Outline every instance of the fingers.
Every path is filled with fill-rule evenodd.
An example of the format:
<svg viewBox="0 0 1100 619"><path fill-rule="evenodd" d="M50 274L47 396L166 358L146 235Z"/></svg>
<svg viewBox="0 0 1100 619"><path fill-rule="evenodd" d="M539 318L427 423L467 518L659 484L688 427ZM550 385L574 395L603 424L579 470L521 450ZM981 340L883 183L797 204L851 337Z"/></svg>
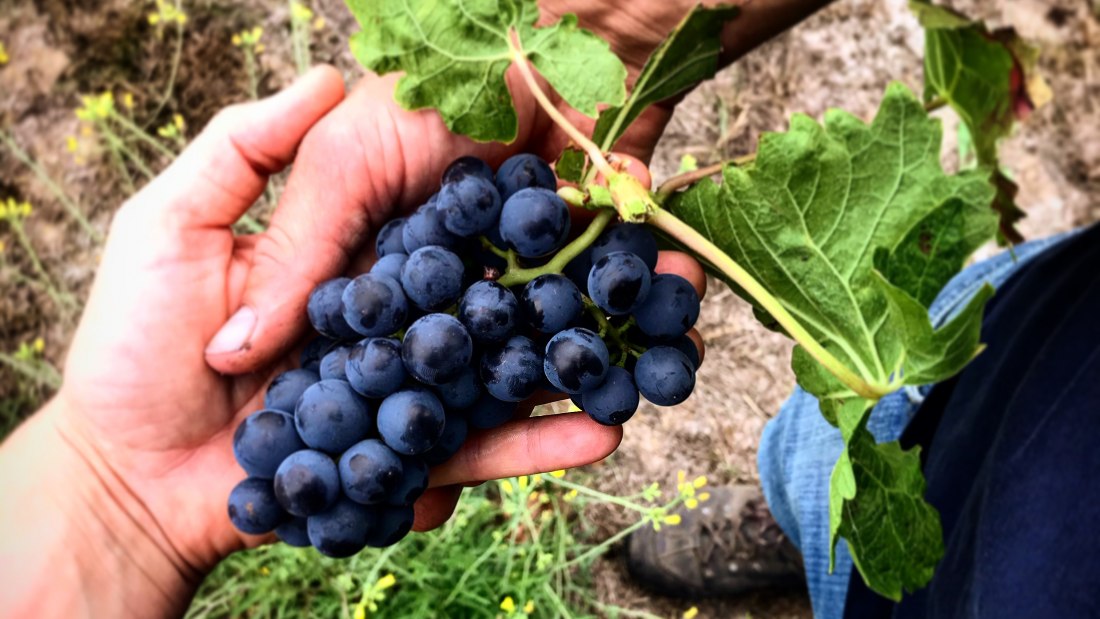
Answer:
<svg viewBox="0 0 1100 619"><path fill-rule="evenodd" d="M433 470L430 476L432 487L445 486L505 477L545 472L585 465L605 458L617 448L622 438L622 428L602 426L593 421L585 413L568 413L510 422L496 429L473 435L450 461Z"/></svg>
<svg viewBox="0 0 1100 619"><path fill-rule="evenodd" d="M448 144L455 141L433 112L413 113L398 109L392 99L392 78L366 78L346 100L313 128L303 142L285 191L267 232L256 243L253 261L239 302L241 321L250 324L244 339L231 337L207 349L207 362L218 371L237 375L264 367L288 349L306 326L305 307L309 292L318 284L341 273L361 243L394 212L395 207L413 199L412 195L437 182L446 157L453 156ZM225 326L232 329L234 318Z"/></svg>
<svg viewBox="0 0 1100 619"><path fill-rule="evenodd" d="M421 532L432 530L444 524L452 515L462 492L462 486L445 486L428 489L414 505L414 517L413 530Z"/></svg>
<svg viewBox="0 0 1100 619"><path fill-rule="evenodd" d="M699 365L701 366L705 357L705 345L702 336L697 329L692 328L686 335L694 342L699 354Z"/></svg>
<svg viewBox="0 0 1100 619"><path fill-rule="evenodd" d="M692 284L701 299L705 296L707 285L706 275L700 263L690 256L682 252L664 250L659 252L656 269L656 273L669 273L679 275Z"/></svg>
<svg viewBox="0 0 1100 619"><path fill-rule="evenodd" d="M308 130L343 98L344 87L339 73L332 67L320 66L305 75L284 91L265 100L233 106L220 112L171 166L134 198L142 208L161 212L171 217L174 228L225 227L231 225L260 197L269 176L288 166Z"/></svg>
<svg viewBox="0 0 1100 619"><path fill-rule="evenodd" d="M621 171L626 172L635 177L645 189L651 189L652 183L652 178L648 166L640 159L631 155L619 152L613 152L608 157L608 162ZM606 179L602 173L598 173L595 179L596 183L607 185Z"/></svg>

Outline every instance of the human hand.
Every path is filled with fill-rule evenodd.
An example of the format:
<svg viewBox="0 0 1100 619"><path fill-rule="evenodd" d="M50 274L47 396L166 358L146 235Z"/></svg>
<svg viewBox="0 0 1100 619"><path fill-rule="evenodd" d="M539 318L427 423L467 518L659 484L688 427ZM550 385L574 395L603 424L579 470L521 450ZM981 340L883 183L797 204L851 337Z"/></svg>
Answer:
<svg viewBox="0 0 1100 619"><path fill-rule="evenodd" d="M434 113L401 111L392 101L393 78L367 77L346 100L339 77L330 69L317 69L286 93L264 102L237 107L220 115L172 166L118 212L86 312L70 352L64 384L57 398L0 449L0 474L10 497L29 497L0 507L0 526L28 532L20 540L5 539L0 554L24 568L0 588L0 609L64 608L74 601L103 615L138 602L150 613L180 611L204 572L232 550L261 541L235 533L225 516L224 497L242 474L233 461L229 440L239 419L261 406L261 390L276 370L284 369L288 352L303 331L305 297L314 285L347 269L362 271L370 257L357 251L362 240L399 209L412 209L424 199L447 163L461 154L474 154L494 163L521 149L549 157L566 142L522 89L515 91L522 134L512 146L477 145L448 133ZM515 422L476 439L432 479L449 485L428 492L417 507L417 529L439 525L452 510L460 483L578 465L605 457L620 441L620 430L591 424L583 414ZM262 192L268 176L292 162L296 164L282 201L265 234L234 237L229 227ZM647 158L667 118L667 109L645 114L619 144L627 154ZM699 266L681 255L665 254L661 265L703 284ZM20 597L35 582L51 582L68 595ZM121 573L136 574L131 591L116 592ZM40 549L60 533L75 545ZM144 589L155 591L155 602L132 594Z"/></svg>
<svg viewBox="0 0 1100 619"><path fill-rule="evenodd" d="M114 615L137 600L161 613L180 612L204 573L230 552L263 540L240 535L228 522L224 501L243 474L231 456L232 431L247 414L262 407L263 389L274 373L292 365L287 354L305 331L304 304L311 288L357 261L359 245L388 215L394 205L414 207L420 197L404 189L409 177L437 179L446 163L472 146L446 132L433 113L407 113L392 107L388 86L371 77L343 105L343 83L332 68L319 68L273 99L229 109L218 116L173 165L118 211L86 310L69 353L63 387L48 407L17 432L0 452L0 470L9 499L0 510L0 527L26 532L21 541L5 535L0 555L25 567L0 587L0 608L19 614L47 615L74 602L95 605L93 614ZM603 458L618 445L622 431L597 425L581 413L518 421L474 437L458 456L432 473L444 486L430 490L416 506L418 530L436 526L450 515L462 484L500 477L576 466ZM263 192L267 177L296 161L284 198L265 234L234 237L231 226ZM397 139L440 146L448 154L426 160L406 155ZM57 574L57 563L88 555L95 570L76 560L69 588ZM66 591L68 595L20 597L46 579ZM128 594L106 595L123 574L135 574ZM690 270L702 281L697 265L666 255L662 264ZM104 578L97 594L86 588ZM81 543L57 548L58 539ZM485 149L492 161L504 154Z"/></svg>

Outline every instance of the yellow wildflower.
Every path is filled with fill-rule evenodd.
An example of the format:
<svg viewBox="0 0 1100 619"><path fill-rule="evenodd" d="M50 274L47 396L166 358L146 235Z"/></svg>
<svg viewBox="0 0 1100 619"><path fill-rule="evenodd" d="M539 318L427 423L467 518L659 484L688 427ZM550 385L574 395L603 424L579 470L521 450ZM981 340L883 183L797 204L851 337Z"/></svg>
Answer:
<svg viewBox="0 0 1100 619"><path fill-rule="evenodd" d="M259 51L262 46L260 42L264 33L262 26L256 26L250 29L247 29L233 35L232 42L234 46L245 48L253 48Z"/></svg>
<svg viewBox="0 0 1100 619"><path fill-rule="evenodd" d="M501 480L499 484L502 492L505 494L511 494L514 492L514 488L510 481L506 479Z"/></svg>
<svg viewBox="0 0 1100 619"><path fill-rule="evenodd" d="M10 61L10 57L3 43L0 41L0 66L6 65Z"/></svg>
<svg viewBox="0 0 1100 619"><path fill-rule="evenodd" d="M523 610L525 614L529 615L533 613L535 608L534 602L529 600L525 605Z"/></svg>
<svg viewBox="0 0 1100 619"><path fill-rule="evenodd" d="M693 485L695 489L699 489L707 484L707 480L706 476L698 476L692 481L692 485Z"/></svg>
<svg viewBox="0 0 1100 619"><path fill-rule="evenodd" d="M699 503L698 499L694 497L690 497L685 500L685 507L689 510L693 510L697 508Z"/></svg>
<svg viewBox="0 0 1100 619"><path fill-rule="evenodd" d="M710 493L708 492L703 492L698 495L698 498L699 502L706 502L710 497Z"/></svg>
<svg viewBox="0 0 1100 619"><path fill-rule="evenodd" d="M71 153L75 153L78 149L79 145L77 138L74 136L68 136L66 139L66 150Z"/></svg>
<svg viewBox="0 0 1100 619"><path fill-rule="evenodd" d="M33 208L29 202L18 202L14 199L10 197L0 204L0 219L12 221L25 218L32 214Z"/></svg>
<svg viewBox="0 0 1100 619"><path fill-rule="evenodd" d="M391 573L388 573L380 578L375 585L375 590L382 591L391 588L395 585L397 581L395 575Z"/></svg>
<svg viewBox="0 0 1100 619"><path fill-rule="evenodd" d="M500 604L500 609L509 614L510 615L514 613L516 609L516 604L511 596L506 596Z"/></svg>
<svg viewBox="0 0 1100 619"><path fill-rule="evenodd" d="M313 23L313 28L318 31L324 29L326 22L324 17L317 17Z"/></svg>
<svg viewBox="0 0 1100 619"><path fill-rule="evenodd" d="M550 475L555 478L559 479L564 477L567 471L563 470L557 470L551 472Z"/></svg>
<svg viewBox="0 0 1100 619"><path fill-rule="evenodd" d="M699 612L698 607L693 606L682 613L682 619L693 619L698 616Z"/></svg>
<svg viewBox="0 0 1100 619"><path fill-rule="evenodd" d="M672 515L664 516L663 523L671 526L675 526L681 524L682 520L681 516L678 514L670 514Z"/></svg>
<svg viewBox="0 0 1100 619"><path fill-rule="evenodd" d="M42 353L44 351L45 345L44 339L41 337L37 337L34 341L32 345L34 350L38 353Z"/></svg>
<svg viewBox="0 0 1100 619"><path fill-rule="evenodd" d="M76 111L76 116L81 120L85 122L92 122L108 118L114 110L114 94L108 91L98 95L81 96L82 103L82 107Z"/></svg>
<svg viewBox="0 0 1100 619"><path fill-rule="evenodd" d="M314 16L313 11L299 2L291 2L291 16L293 20L300 22L308 22L312 20Z"/></svg>
<svg viewBox="0 0 1100 619"><path fill-rule="evenodd" d="M186 13L174 3L170 3L164 0L157 0L156 5L156 11L148 14L147 18L150 25L157 26L166 25L172 23L176 23L182 26L187 22L188 18Z"/></svg>
<svg viewBox="0 0 1100 619"><path fill-rule="evenodd" d="M127 92L123 96L123 105L128 109L134 109L134 97L132 93Z"/></svg>
<svg viewBox="0 0 1100 619"><path fill-rule="evenodd" d="M528 488L529 480L528 476L524 475L518 478L518 484L520 491L524 491Z"/></svg>

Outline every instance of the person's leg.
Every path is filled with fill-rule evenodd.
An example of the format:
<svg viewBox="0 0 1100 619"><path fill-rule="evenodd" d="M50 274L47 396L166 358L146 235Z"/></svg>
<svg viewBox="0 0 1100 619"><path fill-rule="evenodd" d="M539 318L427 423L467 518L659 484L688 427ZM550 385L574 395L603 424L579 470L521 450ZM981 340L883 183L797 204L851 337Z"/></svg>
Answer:
<svg viewBox="0 0 1100 619"><path fill-rule="evenodd" d="M997 617L1001 619L1100 617L1100 540L1094 530L1100 515L1100 453L1095 446L1100 430L1100 380L1100 276L1100 227L1095 227L1043 254L1000 289L986 310L982 336L988 347L960 375L935 387L900 439L905 447L920 445L927 484L926 499L938 510L943 527L945 550L929 585L895 605L870 592L858 581L851 582L845 617L946 618Z"/></svg>

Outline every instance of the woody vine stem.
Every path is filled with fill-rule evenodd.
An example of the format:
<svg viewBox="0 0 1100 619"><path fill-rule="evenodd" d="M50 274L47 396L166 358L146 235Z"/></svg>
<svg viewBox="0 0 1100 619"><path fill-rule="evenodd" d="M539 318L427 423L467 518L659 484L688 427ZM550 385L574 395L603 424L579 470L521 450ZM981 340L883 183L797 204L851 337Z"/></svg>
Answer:
<svg viewBox="0 0 1100 619"><path fill-rule="evenodd" d="M606 178L616 210L624 221L650 224L681 242L717 268L738 285L781 325L784 330L818 362L839 380L861 397L875 402L890 391L890 386L870 383L848 367L820 344L793 315L750 274L728 255L695 230L661 207L655 196L641 185L635 177L613 168L598 146L573 125L549 99L539 84L529 65L517 33L512 29L509 39L509 46L514 63L518 68L525 84L546 113L588 157L595 169Z"/></svg>

